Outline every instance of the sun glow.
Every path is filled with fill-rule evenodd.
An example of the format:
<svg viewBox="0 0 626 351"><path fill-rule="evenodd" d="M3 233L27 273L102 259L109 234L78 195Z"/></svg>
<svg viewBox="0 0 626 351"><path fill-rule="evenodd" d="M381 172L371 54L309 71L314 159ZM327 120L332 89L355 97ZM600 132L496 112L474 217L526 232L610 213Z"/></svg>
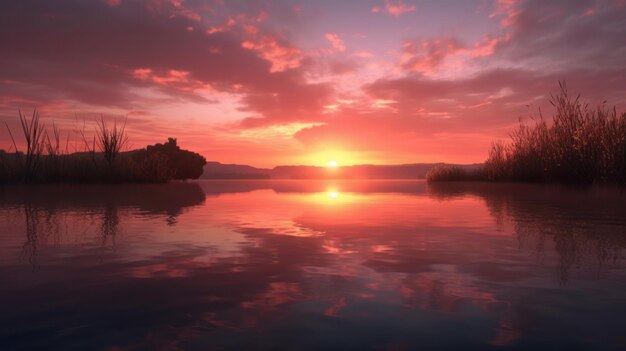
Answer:
<svg viewBox="0 0 626 351"><path fill-rule="evenodd" d="M378 163L378 160L370 157L371 156L360 151L354 151L348 150L344 147L331 145L325 145L323 148L311 150L311 152L303 154L292 162L299 164L311 165L321 167L325 167L331 169L338 169L358 164Z"/></svg>

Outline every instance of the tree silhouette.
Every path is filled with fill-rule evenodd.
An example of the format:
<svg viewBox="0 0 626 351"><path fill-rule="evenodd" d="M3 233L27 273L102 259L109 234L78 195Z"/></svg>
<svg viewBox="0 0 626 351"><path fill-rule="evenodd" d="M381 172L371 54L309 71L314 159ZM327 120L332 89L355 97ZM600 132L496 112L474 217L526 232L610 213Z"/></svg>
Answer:
<svg viewBox="0 0 626 351"><path fill-rule="evenodd" d="M186 150L181 149L177 144L176 138L168 138L168 142L161 144L150 145L144 150L142 150L135 155L135 159L151 166L153 172L159 172L159 178L175 179L177 180L192 179L197 179L202 175L204 165L207 163L204 157L196 153Z"/></svg>

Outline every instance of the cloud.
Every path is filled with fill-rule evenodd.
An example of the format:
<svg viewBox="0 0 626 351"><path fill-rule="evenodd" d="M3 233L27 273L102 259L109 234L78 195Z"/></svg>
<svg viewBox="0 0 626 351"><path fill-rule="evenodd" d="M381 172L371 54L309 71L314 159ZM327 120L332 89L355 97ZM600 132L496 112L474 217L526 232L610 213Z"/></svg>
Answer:
<svg viewBox="0 0 626 351"><path fill-rule="evenodd" d="M626 27L623 23L623 19L626 14L626 9L611 1L576 1L565 3L530 0L516 5L515 16L509 16L505 27L510 39L498 46L499 54L504 58L551 70L561 69L565 67L578 68L593 66L600 67L624 68L623 63L626 59L626 43L623 39L626 35Z"/></svg>
<svg viewBox="0 0 626 351"><path fill-rule="evenodd" d="M516 21L517 17L521 12L519 8L522 1L518 0L494 0L493 5L494 5L494 9L490 16L492 18L500 18L500 24L504 27L508 27Z"/></svg>
<svg viewBox="0 0 626 351"><path fill-rule="evenodd" d="M300 50L282 43L275 37L267 35L261 38L257 41L247 40L242 43L242 47L253 50L259 53L261 56L272 64L270 72L277 72L300 67L303 57Z"/></svg>
<svg viewBox="0 0 626 351"><path fill-rule="evenodd" d="M462 50L462 45L454 38L447 37L442 39L424 40L417 42L407 41L403 46L403 55L401 61L401 66L406 69L417 72L428 72L442 65L446 58Z"/></svg>
<svg viewBox="0 0 626 351"><path fill-rule="evenodd" d="M464 44L458 39L454 37L444 37L432 39L412 40L405 41L403 45L403 51L400 60L400 66L407 71L416 72L431 75L435 75L441 71L453 71L463 74L465 69L474 64L480 59L494 55L498 47L510 40L510 36L507 32L499 36L486 35L471 45Z"/></svg>
<svg viewBox="0 0 626 351"><path fill-rule="evenodd" d="M622 23L622 19L626 14L626 9L613 2L575 1L567 4L556 2L503 0L494 2L494 9L490 16L499 20L500 30L485 34L473 43L450 35L426 39L406 40L403 45L400 64L405 70L431 75L436 75L442 72L454 72L458 77L479 72L488 66L495 67L505 66L523 68L533 68L548 72L584 69L594 65L599 70L610 68L624 68L623 63L626 59L626 42L620 39L626 36L626 27Z"/></svg>
<svg viewBox="0 0 626 351"><path fill-rule="evenodd" d="M547 117L553 112L547 98L550 92L555 92L559 80L570 77L567 81L572 94L582 93L586 101L595 104L607 97L620 108L626 107L626 86L623 79L611 79L616 72L607 72L599 74L593 70L552 73L547 74L521 69L495 69L485 71L476 76L463 79L432 79L420 74L399 78L380 79L363 87L370 99L368 104L363 101L346 105L336 104L334 118L328 119L324 124L301 130L295 137L308 148L339 147L345 150L357 150L374 158L381 158L390 163L406 160L433 162L444 159L450 162L478 162L483 160L492 141L506 138L511 128L517 124L520 118L527 121L532 115L536 115L540 106Z"/></svg>
<svg viewBox="0 0 626 351"><path fill-rule="evenodd" d="M241 12L232 18L224 9L219 17L203 23L197 22L211 12L188 6L181 1L121 1L115 4L66 0L54 2L33 0L0 4L2 19L0 26L0 80L15 82L1 85L0 92L4 100L18 101L15 97L37 103L71 102L96 106L141 109L153 104L155 98L211 102L207 90L232 92L242 96L241 102L245 110L260 118L288 117L295 120L304 114L309 115L320 109L317 105L329 89L320 85L307 83L302 68L304 54L280 34L259 25L268 15L256 8L249 13ZM225 22L224 31L188 30L202 26L211 28ZM258 30L250 31L252 25Z"/></svg>
<svg viewBox="0 0 626 351"><path fill-rule="evenodd" d="M612 79L619 71L608 71L600 73L593 69L548 73L522 69L492 69L464 79L432 79L420 74L394 79L380 79L364 87L365 92L373 98L391 100L395 101L400 114L422 115L423 112L445 109L458 119L456 123L463 123L468 130L512 122L526 110L525 105L541 102L545 103L547 95L557 87L558 81L570 77L567 81L572 89L597 102L604 96L617 97L611 101L618 104L625 102L623 97L626 92L626 87L622 86L623 79ZM480 114L468 113L472 106L476 107L483 106Z"/></svg>
<svg viewBox="0 0 626 351"><path fill-rule="evenodd" d="M330 68L330 73L333 75L341 75L354 73L357 71L358 67L359 66L355 63L350 61L336 61L331 63Z"/></svg>
<svg viewBox="0 0 626 351"><path fill-rule="evenodd" d="M121 0L103 0L107 5L111 6L115 7L113 6L118 6L120 4Z"/></svg>
<svg viewBox="0 0 626 351"><path fill-rule="evenodd" d="M328 40L333 48L334 49L340 52L342 52L346 51L346 47L344 43L339 34L333 33L326 33L324 37Z"/></svg>
<svg viewBox="0 0 626 351"><path fill-rule="evenodd" d="M357 51L353 53L353 56L360 58L370 58L374 56L375 55L368 51Z"/></svg>
<svg viewBox="0 0 626 351"><path fill-rule="evenodd" d="M253 148L265 158L278 153L283 161L307 149L336 145L371 160L432 160L481 161L491 140L505 136L520 117L535 112L537 106L548 107L544 96L555 88L559 80L566 80L573 92L580 92L593 103L605 100L619 107L626 103L626 24L626 7L615 1L576 0L566 3L531 0L519 1L495 1L486 12L471 14L468 24L477 19L491 22L465 29L444 22L460 10L456 7L420 7L420 15L440 16L442 25L413 28L390 16L375 16L383 30L370 31L367 26L344 29L346 33L365 33L366 41L338 31L337 18L328 15L323 4L253 1L240 2L159 0L82 1L78 0L0 2L0 118L11 121L16 107L29 108L39 106L44 112L65 116L74 111L125 114L135 111L132 125L141 142L173 133L191 139L195 148L223 155L237 162L242 148ZM417 9L411 2L384 1L372 11L398 16ZM350 14L362 4L348 3L332 9ZM290 130L281 138L274 138L272 132ZM292 126L307 126L292 132Z"/></svg>
<svg viewBox="0 0 626 351"><path fill-rule="evenodd" d="M207 86L198 80L193 80L189 78L191 71L173 70L169 70L160 75L149 68L138 68L133 70L133 77L140 80L151 82L157 85L168 87L183 91L194 91Z"/></svg>
<svg viewBox="0 0 626 351"><path fill-rule="evenodd" d="M396 0L398 1L390 0L384 0L384 6L376 6L372 7L371 12L374 13L387 13L397 17L405 13L412 12L416 10L416 5L408 5L402 0Z"/></svg>
<svg viewBox="0 0 626 351"><path fill-rule="evenodd" d="M333 92L332 85L327 83L311 84L294 84L294 72L278 73L273 85L248 89L242 101L245 105L244 111L256 112L260 116L248 118L242 121L241 127L253 128L266 125L299 122L319 121L323 110L323 106L328 104Z"/></svg>

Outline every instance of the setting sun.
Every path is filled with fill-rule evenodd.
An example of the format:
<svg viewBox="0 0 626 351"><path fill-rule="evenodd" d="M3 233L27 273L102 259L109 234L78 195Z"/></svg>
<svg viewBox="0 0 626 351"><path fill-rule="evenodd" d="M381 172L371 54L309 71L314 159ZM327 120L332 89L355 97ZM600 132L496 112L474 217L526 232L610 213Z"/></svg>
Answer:
<svg viewBox="0 0 626 351"><path fill-rule="evenodd" d="M338 162L337 162L333 160L332 160L328 162L327 165L329 167L337 167L339 166Z"/></svg>

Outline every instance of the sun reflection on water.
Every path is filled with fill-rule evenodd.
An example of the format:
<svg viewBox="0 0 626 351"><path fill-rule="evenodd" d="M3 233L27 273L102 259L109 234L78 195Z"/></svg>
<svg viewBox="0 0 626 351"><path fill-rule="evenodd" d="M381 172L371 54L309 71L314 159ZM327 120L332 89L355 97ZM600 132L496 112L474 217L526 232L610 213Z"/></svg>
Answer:
<svg viewBox="0 0 626 351"><path fill-rule="evenodd" d="M334 184L330 184L325 190L300 197L300 199L313 204L320 209L326 207L330 206L334 208L339 207L346 208L346 205L354 205L354 204L367 202L371 199L366 199L365 195L349 191L342 191L342 188Z"/></svg>

